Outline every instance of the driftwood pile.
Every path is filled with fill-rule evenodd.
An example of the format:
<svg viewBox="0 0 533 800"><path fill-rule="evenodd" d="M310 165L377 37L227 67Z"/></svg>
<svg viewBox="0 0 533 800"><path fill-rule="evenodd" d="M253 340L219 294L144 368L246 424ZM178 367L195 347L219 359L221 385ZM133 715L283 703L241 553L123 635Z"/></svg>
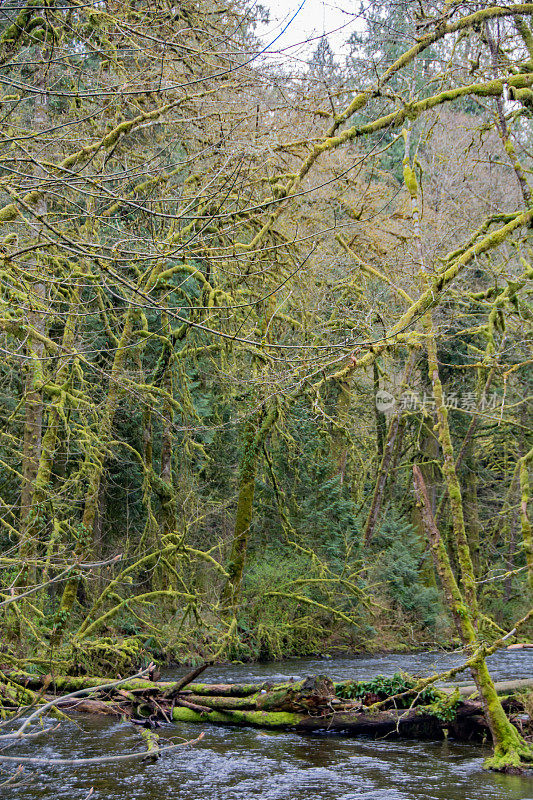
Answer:
<svg viewBox="0 0 533 800"><path fill-rule="evenodd" d="M275 685L268 683L205 684L194 681L208 665L203 665L177 681L169 682L136 679L122 682L118 685L99 689L101 679L86 677L52 677L11 673L10 679L29 689L42 693L43 699L74 692L79 696L62 699L56 705L60 710L119 715L146 727L156 727L164 722L206 723L304 731L335 731L377 736L398 735L414 738L441 739L448 734L461 740L482 739L489 733L480 701L467 696L474 687L452 693L434 692L437 701L422 706L416 694L409 698L406 707L400 707L397 698L384 698L382 693L369 692L352 700L361 684L354 681L335 683L324 674ZM520 704L511 698L504 700L504 706L517 726L522 728L529 723Z"/></svg>

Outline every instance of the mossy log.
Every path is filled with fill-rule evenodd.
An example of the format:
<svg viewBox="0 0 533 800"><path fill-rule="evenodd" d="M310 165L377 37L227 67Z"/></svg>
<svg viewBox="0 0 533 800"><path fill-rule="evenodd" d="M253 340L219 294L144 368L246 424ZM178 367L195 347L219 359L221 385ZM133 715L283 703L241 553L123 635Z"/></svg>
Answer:
<svg viewBox="0 0 533 800"><path fill-rule="evenodd" d="M131 699L156 696L163 701L174 701L178 698L194 704L212 708L242 708L313 713L328 705L331 701L335 701L335 685L327 676L317 675L297 682L291 681L273 686L267 682L252 684L206 684L192 683L185 685L181 679L177 682L155 682L139 679L124 681L116 691L123 697L128 694ZM11 679L25 686L40 690L45 684L47 689L59 693L95 689L102 684L102 678L87 676L58 676L51 680L50 676L32 675L19 672L10 672Z"/></svg>
<svg viewBox="0 0 533 800"><path fill-rule="evenodd" d="M396 735L414 738L442 739L447 732L459 739L466 740L484 738L489 730L480 701L471 697L474 686L460 687L450 699L448 689L434 693L436 701L428 705L416 705L420 698L413 699L413 707L396 708L394 698L387 700L385 708L373 709L365 705L366 699L346 699L347 690L356 688L357 681L332 682L327 676L319 675L275 685L266 682L254 684L186 684L183 679L175 682L157 682L135 679L98 691L103 679L88 676L78 677L63 676L55 677L10 673L20 685L47 692L42 699L48 699L51 691L57 694L74 691L95 691L94 696L57 702L60 709L80 712L116 714L146 725L158 724L158 720L179 722L258 727L268 729L306 731L333 730L354 735L361 734L376 736ZM533 681L501 682L501 691L528 688ZM511 701L506 701L506 709L521 710ZM372 695L369 702L375 702L379 697Z"/></svg>
<svg viewBox="0 0 533 800"><path fill-rule="evenodd" d="M267 681L256 683L190 683L178 692L192 701L191 695L197 696L198 702L204 702L206 697L223 698L246 698L263 692L272 697L273 693L283 690L295 692L310 679L306 678L302 681L296 682L291 680L277 684ZM5 676L14 682L29 689L37 690L42 689L45 684L56 692L67 692L96 687L103 683L103 678L94 676L57 676L50 680L51 676L10 670L5 672ZM121 689L137 693L159 694L172 695L177 683L172 681L160 681L154 682L142 679L132 679L121 684ZM507 694L533 688L533 678L518 679L494 682L498 694ZM462 697L469 697L478 690L474 683L465 685L448 685L439 687L439 691L449 694L457 689ZM343 680L331 683L335 694L344 693L348 687L354 686L357 682L353 680ZM242 703L235 707L244 707Z"/></svg>
<svg viewBox="0 0 533 800"><path fill-rule="evenodd" d="M189 684L186 689L181 689L182 693L191 692L198 695L225 697L243 697L254 694L259 691L272 689L273 683L268 682L256 683L214 684L194 683ZM55 691L62 692L93 688L103 684L103 678L94 676L72 676L58 675L53 678L52 685ZM143 679L133 679L122 683L122 688L132 691L144 691L149 690L167 692L171 691L176 687L177 681L162 681L154 682ZM46 676L42 674L27 673L20 671L10 671L6 674L15 681L34 689L42 688ZM292 685L288 682L283 684L277 684L276 688Z"/></svg>
<svg viewBox="0 0 533 800"><path fill-rule="evenodd" d="M236 709L223 711L219 710L201 714L182 707L174 707L172 714L173 722L204 723L233 726L246 726L282 730L292 730L304 732L319 731L335 731L358 735L385 736L390 735L424 739L443 739L448 732L460 739L480 739L485 737L488 727L483 715L481 703L468 701L463 703L458 707L454 721L444 721L424 707L417 707L407 710L395 710L373 712L366 709L356 708L352 710L324 713L315 715L291 712Z"/></svg>

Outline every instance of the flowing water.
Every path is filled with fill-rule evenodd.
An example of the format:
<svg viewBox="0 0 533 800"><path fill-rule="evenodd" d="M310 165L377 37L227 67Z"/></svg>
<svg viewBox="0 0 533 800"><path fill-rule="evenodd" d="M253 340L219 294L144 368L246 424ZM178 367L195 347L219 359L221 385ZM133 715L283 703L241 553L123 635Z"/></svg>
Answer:
<svg viewBox="0 0 533 800"><path fill-rule="evenodd" d="M488 751L479 746L450 741L436 742L359 738L323 733L266 732L249 728L228 728L179 724L164 726L159 732L161 738L196 738L202 729L206 738L193 748L177 749L152 764L138 760L90 766L26 767L24 782L0 787L0 800L53 800L57 799L84 800L93 788L92 800L242 800L440 800L533 800L533 777L500 775L481 771L482 762ZM425 674L434 669L441 671L461 661L460 655L427 652L414 654L345 657L326 659L294 659L276 664L234 665L213 668L201 678L207 682L237 682L268 679L275 681L322 672L338 679L350 677L362 679L403 669L414 674ZM10 747L5 754L57 758L77 758L125 753L144 749L144 743L135 727L108 717L81 715L44 738ZM496 680L533 676L533 651L504 651L490 658L491 673ZM183 670L168 671L165 678L181 675ZM0 776L4 780L14 770L6 770Z"/></svg>

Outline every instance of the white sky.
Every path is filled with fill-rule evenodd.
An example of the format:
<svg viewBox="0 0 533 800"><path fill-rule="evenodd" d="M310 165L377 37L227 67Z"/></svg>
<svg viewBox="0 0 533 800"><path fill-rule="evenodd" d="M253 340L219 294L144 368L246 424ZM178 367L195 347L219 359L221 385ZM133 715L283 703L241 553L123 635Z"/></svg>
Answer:
<svg viewBox="0 0 533 800"><path fill-rule="evenodd" d="M359 3L355 0L304 0L303 6L282 36L272 46L272 52L278 53L282 51L287 58L294 59L294 67L299 60L306 59L316 47L322 35L327 34L329 43L342 62L344 56L342 45L350 35L358 26L357 20ZM258 1L270 11L270 23L259 30L262 39L267 43L273 40L289 22L300 6L302 0L260 0Z"/></svg>

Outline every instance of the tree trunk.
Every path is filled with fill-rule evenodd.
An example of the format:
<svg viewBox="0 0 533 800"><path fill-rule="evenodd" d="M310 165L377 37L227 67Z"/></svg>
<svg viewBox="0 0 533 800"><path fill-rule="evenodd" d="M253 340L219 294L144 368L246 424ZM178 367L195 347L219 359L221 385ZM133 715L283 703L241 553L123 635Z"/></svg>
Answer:
<svg viewBox="0 0 533 800"><path fill-rule="evenodd" d="M168 362L164 371L162 382L162 386L168 397L164 400L162 410L163 422L161 446L161 479L168 488L168 497L162 501L162 532L164 536L175 532L177 528L176 500L174 491L172 470L173 448L173 424L174 412L171 400L174 396L174 381L173 377L174 365L174 355L170 353ZM167 313L162 311L162 333L170 339L171 333L171 328Z"/></svg>
<svg viewBox="0 0 533 800"><path fill-rule="evenodd" d="M480 574L480 545L481 523L479 518L479 514L477 492L477 474L472 443L470 440L465 456L465 467L466 471L465 482L465 490L464 507L467 535L474 571L475 577L478 578Z"/></svg>
<svg viewBox="0 0 533 800"><path fill-rule="evenodd" d="M386 419L385 413L378 408L378 404L374 402L375 419L376 427L376 448L377 454L381 457L383 457L384 447L387 430ZM379 369L377 360L374 360L373 367L374 396L376 399L380 389L379 374Z"/></svg>
<svg viewBox="0 0 533 800"><path fill-rule="evenodd" d="M278 416L278 408L276 400L268 410L261 409L257 420L250 419L245 423L244 434L244 446L241 460L237 507L236 511L233 536L229 560L226 568L229 575L224 587L221 598L223 604L235 608L238 601L245 563L253 512L253 503L256 477L261 449L268 435Z"/></svg>
<svg viewBox="0 0 533 800"><path fill-rule="evenodd" d="M97 515L100 489L105 463L104 449L89 444L85 460L87 488L82 519L80 537L75 549L76 554L80 559L91 553L93 546L93 537L95 522ZM120 382L128 352L127 346L131 338L136 310L130 307L127 312L122 334L116 350L111 371L107 397L104 405L99 432L99 438L105 445L111 438L112 428L121 393ZM79 577L75 575L66 582L60 603L54 621L53 643L57 646L61 639L77 595Z"/></svg>
<svg viewBox="0 0 533 800"><path fill-rule="evenodd" d="M494 745L494 756L486 761L487 768L504 771L520 770L523 762L533 762L533 749L522 737L506 716L486 665L484 657L480 655L476 662L470 668L481 699L486 719L491 732ZM435 567L440 577L448 605L463 643L474 651L478 649L480 644L470 616L471 610L462 595L453 573L447 552L435 523L423 477L418 465L413 466L415 489L435 563Z"/></svg>
<svg viewBox="0 0 533 800"><path fill-rule="evenodd" d="M39 536L41 529L40 515L33 504L34 486L38 471L41 454L43 414L43 397L42 392L44 343L31 335L33 330L40 334L45 334L46 317L43 306L47 293L45 284L37 279L31 285L27 312L29 331L27 350L27 373L25 389L25 413L23 439L21 501L20 502L20 526L21 536L19 553L23 571L18 582L20 586L36 584L37 574L36 565L31 563L37 554ZM35 126L37 130L45 130L48 120L48 95L44 92L35 96ZM35 216L39 221L44 219L47 213L47 200L42 196L35 206ZM36 177L42 177L42 168L36 167ZM41 223L32 233L40 235ZM42 75L39 81L39 87L44 88ZM38 273L39 266L29 270ZM38 251L35 258L39 259Z"/></svg>

